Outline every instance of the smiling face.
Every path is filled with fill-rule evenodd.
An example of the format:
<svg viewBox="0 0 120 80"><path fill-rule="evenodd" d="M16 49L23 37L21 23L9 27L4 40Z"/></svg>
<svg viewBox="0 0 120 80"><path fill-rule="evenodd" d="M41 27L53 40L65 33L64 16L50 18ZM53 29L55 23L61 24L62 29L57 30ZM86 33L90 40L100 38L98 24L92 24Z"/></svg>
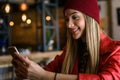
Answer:
<svg viewBox="0 0 120 80"><path fill-rule="evenodd" d="M80 38L84 39L85 37L85 19L82 13L76 10L71 9L67 9L66 11L65 9L65 19L66 25L73 38L76 39Z"/></svg>

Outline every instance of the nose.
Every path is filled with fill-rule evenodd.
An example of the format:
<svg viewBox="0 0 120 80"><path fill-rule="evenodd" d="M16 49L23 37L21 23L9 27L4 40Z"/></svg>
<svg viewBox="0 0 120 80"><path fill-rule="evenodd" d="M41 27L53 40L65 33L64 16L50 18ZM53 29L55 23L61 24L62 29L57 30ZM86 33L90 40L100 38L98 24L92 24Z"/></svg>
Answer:
<svg viewBox="0 0 120 80"><path fill-rule="evenodd" d="M74 24L72 20L69 20L67 23L67 28L73 28Z"/></svg>

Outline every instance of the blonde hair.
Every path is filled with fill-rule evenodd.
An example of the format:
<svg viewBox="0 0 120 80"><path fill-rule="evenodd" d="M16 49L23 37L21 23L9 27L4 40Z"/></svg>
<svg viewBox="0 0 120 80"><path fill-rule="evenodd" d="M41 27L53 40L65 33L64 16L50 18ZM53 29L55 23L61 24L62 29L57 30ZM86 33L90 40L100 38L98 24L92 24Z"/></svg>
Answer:
<svg viewBox="0 0 120 80"><path fill-rule="evenodd" d="M100 28L98 23L92 18L84 14L85 19L86 23L86 29L85 27L86 31L86 42L88 50L89 56L89 60L87 61L89 61L87 65L86 73L96 73L97 71L99 60L99 54L100 38ZM71 34L68 30L67 33L67 40L66 53L63 63L61 72L63 73L67 73L66 74L70 72L73 67L74 63L74 61L78 52L77 51L77 42L76 40L72 38Z"/></svg>

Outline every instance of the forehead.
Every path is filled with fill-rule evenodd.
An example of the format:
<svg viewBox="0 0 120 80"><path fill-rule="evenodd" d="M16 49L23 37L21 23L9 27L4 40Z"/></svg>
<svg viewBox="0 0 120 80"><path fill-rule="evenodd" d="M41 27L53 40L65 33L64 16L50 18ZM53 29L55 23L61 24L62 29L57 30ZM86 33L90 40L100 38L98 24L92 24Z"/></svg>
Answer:
<svg viewBox="0 0 120 80"><path fill-rule="evenodd" d="M65 15L64 13L65 17L71 16L69 15L76 14L76 13L83 14L81 12L73 9L66 9L65 11Z"/></svg>

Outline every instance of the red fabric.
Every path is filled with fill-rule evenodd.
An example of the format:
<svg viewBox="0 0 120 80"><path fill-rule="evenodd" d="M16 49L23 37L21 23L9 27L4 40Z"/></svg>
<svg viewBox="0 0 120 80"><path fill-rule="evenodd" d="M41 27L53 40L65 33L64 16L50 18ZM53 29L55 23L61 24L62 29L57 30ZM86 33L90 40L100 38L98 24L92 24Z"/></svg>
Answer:
<svg viewBox="0 0 120 80"><path fill-rule="evenodd" d="M97 74L84 74L78 73L78 62L77 58L78 59L77 57L74 64L74 66L71 73L69 74L77 74L78 76L78 80L120 80L120 43L119 41L115 41L111 40L108 36L103 33L101 35L101 39L100 54L100 62L98 72ZM65 53L65 49L62 54L60 56L56 56L55 60L53 61L44 68L49 71L56 72L60 73L63 60L64 60Z"/></svg>
<svg viewBox="0 0 120 80"><path fill-rule="evenodd" d="M67 0L69 1L65 4L64 9L64 10L67 9L74 9L82 12L93 18L99 23L100 19L99 18L99 10L97 0Z"/></svg>

